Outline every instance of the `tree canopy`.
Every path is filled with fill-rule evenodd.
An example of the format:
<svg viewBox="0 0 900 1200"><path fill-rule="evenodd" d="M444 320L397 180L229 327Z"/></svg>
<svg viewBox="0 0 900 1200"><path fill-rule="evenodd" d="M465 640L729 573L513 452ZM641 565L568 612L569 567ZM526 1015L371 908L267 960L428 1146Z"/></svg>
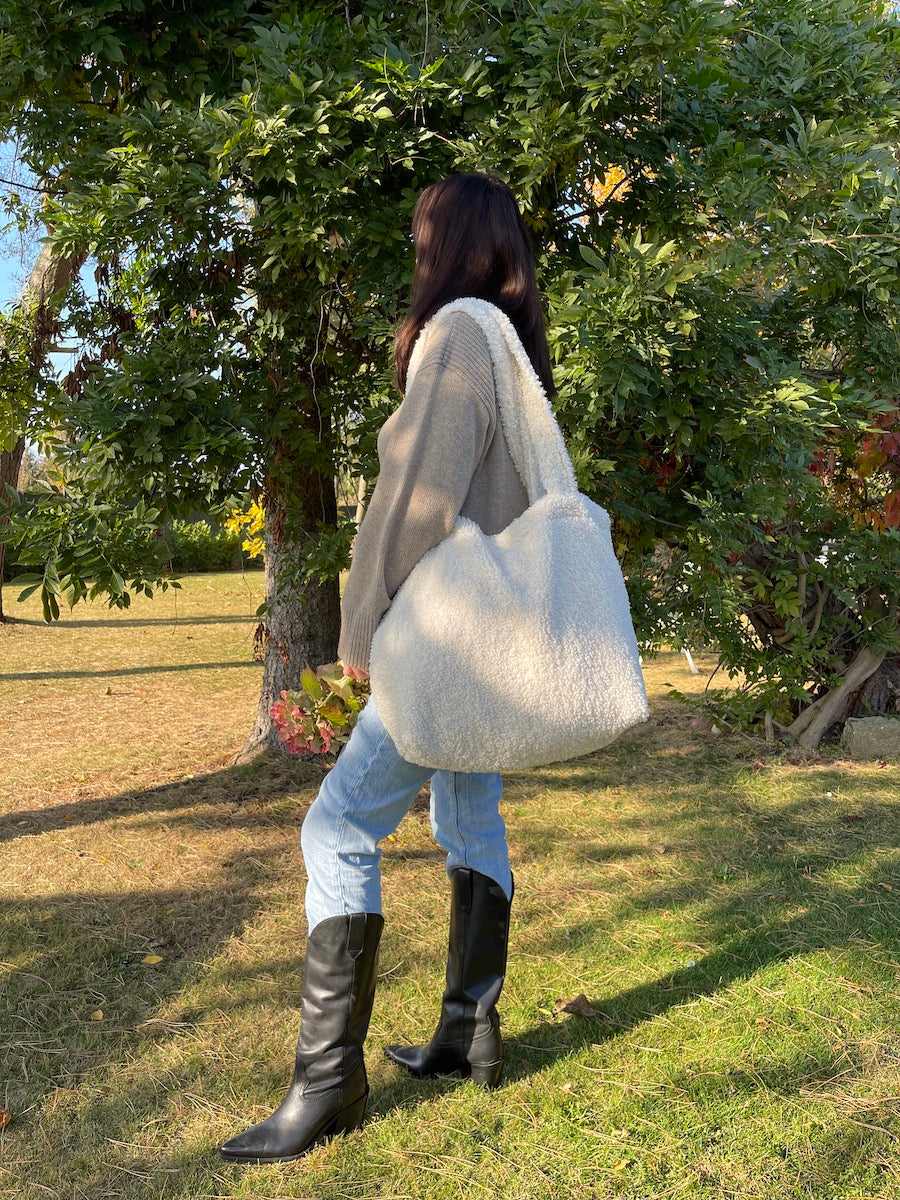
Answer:
<svg viewBox="0 0 900 1200"><path fill-rule="evenodd" d="M900 560L898 393L898 24L887 5L856 0L630 0L408 4L153 3L125 0L83 4L0 2L0 119L42 185L57 252L90 255L97 280L69 296L69 319L85 350L55 396L53 427L42 431L66 469L66 492L20 510L19 561L32 543L45 588L73 600L85 594L91 556L80 557L101 500L124 530L255 489L265 498L270 577L265 619L271 660L260 713L305 664L332 658L337 634L336 573L347 563L353 523L338 517L333 477L375 475L374 434L395 400L388 351L411 275L408 217L420 188L454 170L495 170L517 191L534 241L560 388L557 406L583 489L610 509L646 647L670 638L718 643L726 668L743 671L747 712L786 724L832 687L864 648L881 664L897 650L896 582ZM128 539L103 586L117 604L153 573L124 552Z"/></svg>

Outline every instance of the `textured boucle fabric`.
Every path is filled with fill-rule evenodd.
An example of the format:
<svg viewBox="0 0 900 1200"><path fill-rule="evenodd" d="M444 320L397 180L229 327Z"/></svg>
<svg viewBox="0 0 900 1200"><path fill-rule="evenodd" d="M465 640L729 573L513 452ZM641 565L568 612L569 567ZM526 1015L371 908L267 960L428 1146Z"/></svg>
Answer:
<svg viewBox="0 0 900 1200"><path fill-rule="evenodd" d="M507 446L531 503L501 531L490 535L461 513L444 539L425 553L398 590L374 634L371 652L372 697L384 724L404 758L430 767L464 771L522 769L591 752L647 717L647 702L624 581L614 554L606 512L577 490L573 469L551 407L511 323L501 311L484 301L463 299L446 306L431 321L438 329L462 312L479 323L492 358L499 416ZM415 388L428 342L416 344L409 366L410 388Z"/></svg>
<svg viewBox="0 0 900 1200"><path fill-rule="evenodd" d="M378 438L380 473L358 533L343 599L339 655L345 663L367 670L373 634L397 590L424 553L449 535L458 516L468 517L487 533L497 533L527 508L527 494L511 457L499 419L491 355L483 328L471 316L460 310L428 323L415 343L417 369L410 377L403 402L383 425Z"/></svg>

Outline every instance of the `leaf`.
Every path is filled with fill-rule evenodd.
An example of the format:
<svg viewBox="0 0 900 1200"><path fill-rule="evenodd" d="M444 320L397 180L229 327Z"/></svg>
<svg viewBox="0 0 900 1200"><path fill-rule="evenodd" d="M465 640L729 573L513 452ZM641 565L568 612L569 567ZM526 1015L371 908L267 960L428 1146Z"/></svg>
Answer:
<svg viewBox="0 0 900 1200"><path fill-rule="evenodd" d="M306 666L301 673L301 685L314 700L318 700L322 699L324 695L324 691L319 680L311 667Z"/></svg>
<svg viewBox="0 0 900 1200"><path fill-rule="evenodd" d="M90 1013L90 1021L101 1022L104 1018L104 1014L102 1009L96 1009Z"/></svg>
<svg viewBox="0 0 900 1200"><path fill-rule="evenodd" d="M144 957L142 961L144 964L151 965L155 965L163 961L163 956L156 954L151 954Z"/></svg>
<svg viewBox="0 0 900 1200"><path fill-rule="evenodd" d="M323 677L323 680L335 695L346 702L353 698L354 694L354 681L349 677L345 676Z"/></svg>
<svg viewBox="0 0 900 1200"><path fill-rule="evenodd" d="M344 710L340 707L326 704L318 707L318 715L333 725L339 725L343 723L345 716Z"/></svg>
<svg viewBox="0 0 900 1200"><path fill-rule="evenodd" d="M579 251L580 255L588 265L592 266L601 271L606 271L606 265L593 249L593 248L585 244L579 244Z"/></svg>
<svg viewBox="0 0 900 1200"><path fill-rule="evenodd" d="M584 1017L595 1017L601 1015L599 1011L592 1007L584 994L580 994L568 999L557 999L554 1008L555 1013L569 1013Z"/></svg>
<svg viewBox="0 0 900 1200"><path fill-rule="evenodd" d="M0 1109L0 1129L5 1128L12 1120L12 1114L7 1109Z"/></svg>

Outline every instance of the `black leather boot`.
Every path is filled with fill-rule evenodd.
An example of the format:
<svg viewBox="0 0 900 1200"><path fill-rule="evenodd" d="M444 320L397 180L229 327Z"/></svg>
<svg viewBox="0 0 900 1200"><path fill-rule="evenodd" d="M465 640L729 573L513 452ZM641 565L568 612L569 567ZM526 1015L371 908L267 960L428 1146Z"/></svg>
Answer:
<svg viewBox="0 0 900 1200"><path fill-rule="evenodd" d="M378 947L384 921L380 914L357 913L327 919L317 924L308 938L301 1002L302 1024L297 1047L294 1077L283 1102L273 1115L222 1144L219 1155L226 1160L256 1163L291 1161L331 1135L355 1129L363 1123L368 1093L362 1046L366 1035L374 999Z"/></svg>
<svg viewBox="0 0 900 1200"><path fill-rule="evenodd" d="M430 1042L422 1046L389 1046L384 1050L388 1058L418 1077L459 1073L487 1087L497 1087L502 1074L503 1052L496 1006L505 978L511 903L495 880L473 870L458 867L451 874L452 895L446 985L439 1024Z"/></svg>

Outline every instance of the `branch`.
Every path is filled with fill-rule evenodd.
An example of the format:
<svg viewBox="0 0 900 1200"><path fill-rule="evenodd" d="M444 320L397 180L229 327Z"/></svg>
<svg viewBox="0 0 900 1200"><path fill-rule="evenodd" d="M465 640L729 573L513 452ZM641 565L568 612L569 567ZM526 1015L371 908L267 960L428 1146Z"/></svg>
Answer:
<svg viewBox="0 0 900 1200"><path fill-rule="evenodd" d="M640 176L643 170L643 166L633 175L626 174L612 189L604 199L601 205L588 207L568 217L568 221L573 221L583 216L596 215L602 214L608 206L610 201L614 198L619 189L627 184L633 184Z"/></svg>
<svg viewBox="0 0 900 1200"><path fill-rule="evenodd" d="M39 187L22 182L9 179L4 177L0 177L0 182L16 189L26 189L41 194L46 194L49 189L45 186ZM55 194L62 194L60 189Z"/></svg>
<svg viewBox="0 0 900 1200"><path fill-rule="evenodd" d="M797 744L811 750L817 749L823 735L840 713L848 696L859 687L879 668L886 655L864 646L848 666L841 683L829 691L802 713L798 717L787 730L788 735L795 739Z"/></svg>
<svg viewBox="0 0 900 1200"><path fill-rule="evenodd" d="M863 233L851 234L842 234L834 238L813 238L801 239L808 244L820 244L833 247L839 244L840 241L845 240L873 239L900 242L900 236L887 234Z"/></svg>

